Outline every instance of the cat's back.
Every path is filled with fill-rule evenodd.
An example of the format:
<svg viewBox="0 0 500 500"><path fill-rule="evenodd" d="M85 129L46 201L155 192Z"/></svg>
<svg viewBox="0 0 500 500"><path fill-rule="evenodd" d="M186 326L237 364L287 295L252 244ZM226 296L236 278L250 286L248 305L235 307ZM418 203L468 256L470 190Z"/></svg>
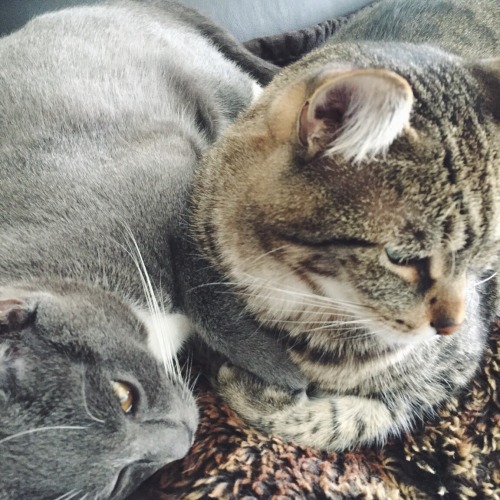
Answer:
<svg viewBox="0 0 500 500"><path fill-rule="evenodd" d="M164 244L165 234L176 229L175 219L184 206L184 195L201 153L251 100L254 81L221 53L178 6L170 2L121 2L67 9L35 18L22 29L0 40L0 163L3 179L0 185L0 269L3 275L25 273L53 273L66 275L77 267L77 279L96 270L95 247L113 267L121 255L109 242L123 237L123 225L130 227L139 242L147 260L148 246Z"/></svg>
<svg viewBox="0 0 500 500"><path fill-rule="evenodd" d="M97 114L103 126L108 122L125 130L134 128L134 120L154 122L176 117L198 104L197 99L229 91L241 85L241 75L233 63L217 52L207 38L200 36L193 27L172 12L146 5L127 1L114 4L76 8L45 15L34 19L19 31L0 40L0 57L2 61L0 94L1 98L0 131L4 140L13 137L12 129L22 129L27 137L30 128L41 127L54 133L61 127L70 126L72 120L80 124L87 118L94 121Z"/></svg>

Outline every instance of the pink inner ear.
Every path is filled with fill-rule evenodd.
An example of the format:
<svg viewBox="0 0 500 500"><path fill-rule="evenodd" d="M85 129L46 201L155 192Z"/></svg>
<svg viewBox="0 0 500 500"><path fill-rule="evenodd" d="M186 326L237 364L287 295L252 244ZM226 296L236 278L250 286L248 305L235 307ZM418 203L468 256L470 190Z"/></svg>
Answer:
<svg viewBox="0 0 500 500"><path fill-rule="evenodd" d="M318 100L315 111L315 118L321 120L335 123L340 127L344 119L344 116L349 106L352 95L345 87L339 86L329 90L323 95L321 100Z"/></svg>
<svg viewBox="0 0 500 500"><path fill-rule="evenodd" d="M320 136L327 135L330 141L334 139L343 124L345 115L348 109L351 95L344 86L338 86L325 91L322 95L316 96L315 101L311 104L308 100L304 105L301 112L299 122L299 139L302 145L307 146L309 141L319 138Z"/></svg>
<svg viewBox="0 0 500 500"><path fill-rule="evenodd" d="M0 331L13 331L21 328L26 325L33 315L31 309L24 301L17 299L4 299L0 301Z"/></svg>

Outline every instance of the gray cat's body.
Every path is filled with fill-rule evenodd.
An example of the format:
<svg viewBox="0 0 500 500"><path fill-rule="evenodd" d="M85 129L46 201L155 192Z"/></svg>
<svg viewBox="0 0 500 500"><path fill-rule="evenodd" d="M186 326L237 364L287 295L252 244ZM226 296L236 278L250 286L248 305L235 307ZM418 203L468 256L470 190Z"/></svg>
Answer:
<svg viewBox="0 0 500 500"><path fill-rule="evenodd" d="M189 262L197 253L184 238L185 199L189 182L202 152L252 99L257 86L253 79L225 56L229 56L265 82L273 70L237 46L226 34L193 12L168 2L118 2L101 6L76 8L36 18L21 30L0 40L0 421L0 498L121 498L166 462L182 457L189 449L197 423L197 411L191 394L181 377L174 353L193 326L178 309L182 302L177 289L184 271L200 277L208 271L191 269ZM204 310L223 308L231 299L218 298Z"/></svg>
<svg viewBox="0 0 500 500"><path fill-rule="evenodd" d="M477 2L386 0L358 14L324 47L283 71L265 90L258 102L232 125L208 155L196 179L194 221L200 243L214 266L225 273L246 304L246 308L261 324L274 329L309 382L309 391L293 394L259 382L234 366L223 366L218 375L219 391L238 412L257 427L314 447L337 450L384 442L388 437L410 429L443 402L466 387L479 366L495 306L500 247L500 98L500 3L495 0Z"/></svg>

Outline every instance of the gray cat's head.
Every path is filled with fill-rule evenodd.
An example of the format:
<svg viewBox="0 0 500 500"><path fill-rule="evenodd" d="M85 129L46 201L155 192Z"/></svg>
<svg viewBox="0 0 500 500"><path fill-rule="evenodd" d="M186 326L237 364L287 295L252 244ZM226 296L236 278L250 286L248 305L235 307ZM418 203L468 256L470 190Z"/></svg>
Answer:
<svg viewBox="0 0 500 500"><path fill-rule="evenodd" d="M499 60L468 62L431 48L403 45L347 45L327 47L285 71L266 89L259 102L226 131L225 137L209 154L197 179L196 195L198 235L212 261L241 286L250 309L266 323L328 336L327 325L355 334L367 330L392 343L453 334L467 320L466 305L477 298L475 283L492 274L498 261L500 212L500 141Z"/></svg>
<svg viewBox="0 0 500 500"><path fill-rule="evenodd" d="M62 282L0 287L0 422L0 498L94 498L123 498L143 480L165 464L184 456L190 447L197 424L197 411L192 395L176 373L165 373L165 368L147 351L145 329L128 306L109 293L79 284Z"/></svg>

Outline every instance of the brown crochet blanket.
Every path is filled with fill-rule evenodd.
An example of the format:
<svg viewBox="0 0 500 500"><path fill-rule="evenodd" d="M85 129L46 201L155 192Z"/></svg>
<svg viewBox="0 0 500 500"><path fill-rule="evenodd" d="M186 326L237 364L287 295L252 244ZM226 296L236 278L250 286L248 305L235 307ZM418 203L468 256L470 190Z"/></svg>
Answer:
<svg viewBox="0 0 500 500"><path fill-rule="evenodd" d="M230 499L273 498L278 499L355 498L378 499L416 498L463 499L500 499L500 409L497 385L500 369L500 320L492 330L489 349L486 354L483 366L467 393L451 401L441 409L439 417L401 440L392 442L382 450L365 450L346 453L325 453L299 447L274 436L265 436L247 426L213 392L205 381L198 382L197 394L201 412L201 422L193 449L184 460L171 464L148 481L132 498L139 499L185 499L226 498ZM322 43L340 26L347 21L343 18L297 32L251 41L247 45L252 51L264 58L281 65L290 63Z"/></svg>
<svg viewBox="0 0 500 500"><path fill-rule="evenodd" d="M406 498L411 499L500 499L500 404L497 385L500 372L500 320L493 329L482 369L475 379L468 393L451 401L441 409L439 417L412 434L391 443L382 450L364 450L346 453L324 453L300 447L274 436L265 436L246 425L215 395L205 382L200 382L196 391L201 409L201 424L192 450L184 460L171 464L146 483L133 498L138 499L203 499L207 498L242 499L260 498L289 499L343 498L390 499Z"/></svg>

